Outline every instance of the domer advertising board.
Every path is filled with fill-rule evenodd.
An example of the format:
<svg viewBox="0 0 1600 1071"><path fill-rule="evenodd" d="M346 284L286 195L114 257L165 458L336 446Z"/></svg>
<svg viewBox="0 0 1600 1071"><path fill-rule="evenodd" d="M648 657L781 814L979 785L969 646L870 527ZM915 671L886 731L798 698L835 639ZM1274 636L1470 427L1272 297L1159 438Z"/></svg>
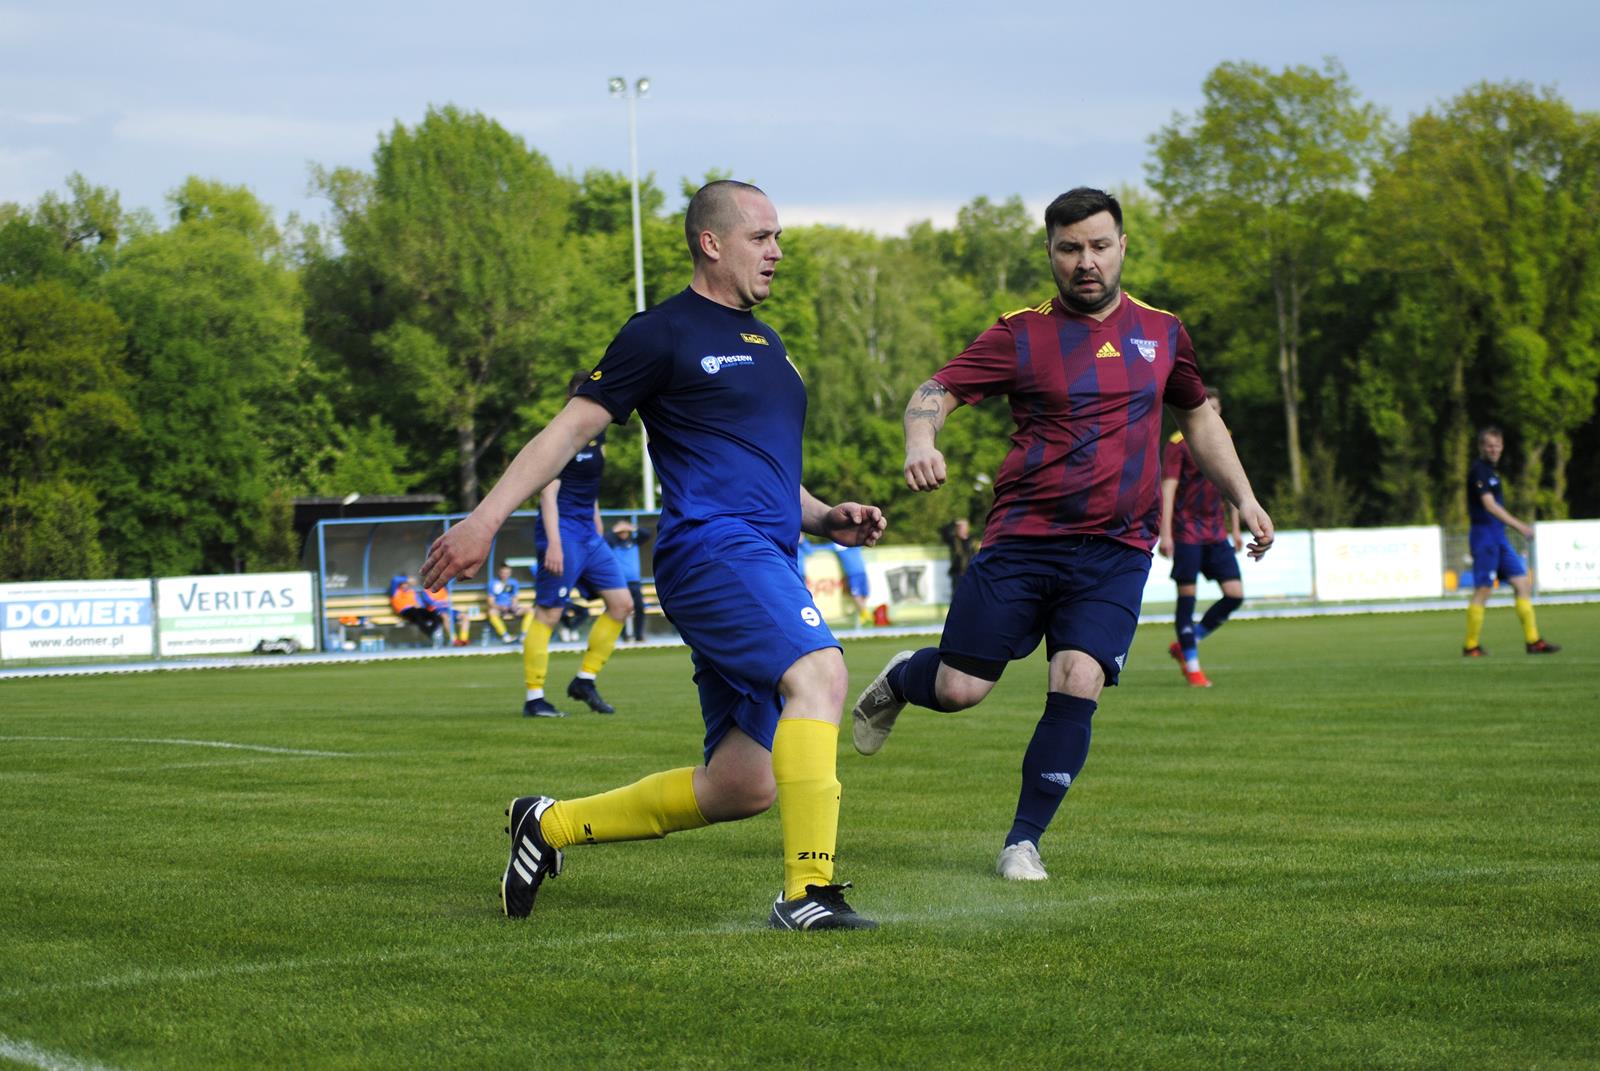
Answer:
<svg viewBox="0 0 1600 1071"><path fill-rule="evenodd" d="M153 650L153 627L151 585L149 580L116 580L0 584L0 660L31 660L88 657L150 656Z"/></svg>

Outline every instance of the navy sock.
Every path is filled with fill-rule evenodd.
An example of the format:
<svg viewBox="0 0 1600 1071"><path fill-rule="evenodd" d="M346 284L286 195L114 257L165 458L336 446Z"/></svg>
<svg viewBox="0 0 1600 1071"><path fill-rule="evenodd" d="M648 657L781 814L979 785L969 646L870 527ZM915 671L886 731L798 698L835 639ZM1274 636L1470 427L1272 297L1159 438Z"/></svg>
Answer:
<svg viewBox="0 0 1600 1071"><path fill-rule="evenodd" d="M1206 636L1212 634L1223 625L1231 614L1243 603L1243 599L1226 596L1222 596L1207 610L1200 624L1200 636Z"/></svg>
<svg viewBox="0 0 1600 1071"><path fill-rule="evenodd" d="M935 647L926 647L915 652L911 658L894 667L888 675L888 682L894 694L907 702L936 711L946 711L936 696L936 681L938 669L941 663L939 649Z"/></svg>
<svg viewBox="0 0 1600 1071"><path fill-rule="evenodd" d="M1196 603L1196 595L1178 595L1175 612L1175 627L1179 646L1186 657L1193 657L1197 649L1198 642L1193 621L1193 614Z"/></svg>
<svg viewBox="0 0 1600 1071"><path fill-rule="evenodd" d="M1025 752L1022 765L1022 784L1013 826L1005 841L1007 846L1027 839L1037 845L1072 783L1082 770L1090 747L1092 716L1097 706L1096 701L1051 691L1047 696L1045 711Z"/></svg>

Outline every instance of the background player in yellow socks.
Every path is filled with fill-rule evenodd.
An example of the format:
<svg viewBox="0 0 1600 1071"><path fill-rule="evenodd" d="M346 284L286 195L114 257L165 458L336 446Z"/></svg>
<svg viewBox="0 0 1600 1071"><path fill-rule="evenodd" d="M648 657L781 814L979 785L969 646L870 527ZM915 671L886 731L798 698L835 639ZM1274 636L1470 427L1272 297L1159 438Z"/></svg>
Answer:
<svg viewBox="0 0 1600 1071"><path fill-rule="evenodd" d="M1534 529L1504 508L1503 487L1495 467L1504 451L1503 433L1495 426L1483 427L1478 437L1480 456L1468 469L1467 502L1470 521L1469 540L1475 586L1467 612L1468 623L1463 653L1467 657L1484 657L1488 652L1479 644L1487 604L1496 577L1509 583L1513 589L1515 610L1521 623L1527 654L1557 653L1561 647L1541 639L1531 598L1531 582L1525 563L1506 538L1505 530L1508 525L1531 540Z"/></svg>
<svg viewBox="0 0 1600 1071"><path fill-rule="evenodd" d="M547 483L539 494L540 521L535 538L540 560L535 583L535 609L523 642L525 692L524 717L563 717L564 713L545 698L544 685L548 672L550 640L571 594L580 587L600 594L606 608L591 627L580 670L567 687L567 697L583 702L596 713L611 714L616 709L598 693L596 678L613 651L634 604L627 583L605 540L597 499L604 468L604 431L603 427L567 461L558 478ZM574 374L566 389L569 400L589 375L587 371Z"/></svg>
<svg viewBox="0 0 1600 1071"><path fill-rule="evenodd" d="M843 898L848 885L834 881L840 789L836 774L837 735L848 680L842 652L802 581L794 550L801 530L847 545L876 544L886 524L877 508L850 502L829 507L800 486L807 391L778 334L750 311L768 296L780 253L777 212L759 188L723 179L703 187L690 201L684 225L695 268L689 288L629 320L574 398L523 450L474 512L433 544L422 574L432 582L475 574L487 558L493 534L520 502L545 485L611 422L624 422L636 408L649 431L649 447L664 493L653 568L661 605L691 649L705 730L702 765L656 773L610 792L558 801L543 795L518 796L509 807L510 856L502 878L503 910L513 918L528 915L544 878L561 873L564 849L574 844L646 839L761 813L777 801L781 820L784 884L767 917L770 926L792 930L873 928Z"/></svg>

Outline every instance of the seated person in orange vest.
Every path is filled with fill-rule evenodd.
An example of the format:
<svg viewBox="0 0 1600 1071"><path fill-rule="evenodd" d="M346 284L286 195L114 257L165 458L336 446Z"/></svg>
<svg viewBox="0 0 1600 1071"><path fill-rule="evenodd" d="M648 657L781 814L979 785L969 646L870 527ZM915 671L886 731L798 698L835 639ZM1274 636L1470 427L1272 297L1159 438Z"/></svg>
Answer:
<svg viewBox="0 0 1600 1071"><path fill-rule="evenodd" d="M444 618L431 604L431 600L425 602L409 576L399 573L391 579L387 590L392 610L397 616L419 628L430 641Z"/></svg>
<svg viewBox="0 0 1600 1071"><path fill-rule="evenodd" d="M470 635L470 621L465 613L452 608L451 593L446 585L439 588L422 592L422 599L435 610L446 624L446 637L452 640L454 646L464 646L468 644Z"/></svg>

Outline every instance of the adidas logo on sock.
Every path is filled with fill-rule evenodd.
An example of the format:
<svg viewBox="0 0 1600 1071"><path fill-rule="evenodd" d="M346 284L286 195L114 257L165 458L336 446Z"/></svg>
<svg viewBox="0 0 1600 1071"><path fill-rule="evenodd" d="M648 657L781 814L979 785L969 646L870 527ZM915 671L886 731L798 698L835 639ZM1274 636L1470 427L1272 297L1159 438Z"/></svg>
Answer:
<svg viewBox="0 0 1600 1071"><path fill-rule="evenodd" d="M1052 772L1041 774L1042 779L1058 784L1065 788L1070 788L1072 781L1072 775L1065 772Z"/></svg>

